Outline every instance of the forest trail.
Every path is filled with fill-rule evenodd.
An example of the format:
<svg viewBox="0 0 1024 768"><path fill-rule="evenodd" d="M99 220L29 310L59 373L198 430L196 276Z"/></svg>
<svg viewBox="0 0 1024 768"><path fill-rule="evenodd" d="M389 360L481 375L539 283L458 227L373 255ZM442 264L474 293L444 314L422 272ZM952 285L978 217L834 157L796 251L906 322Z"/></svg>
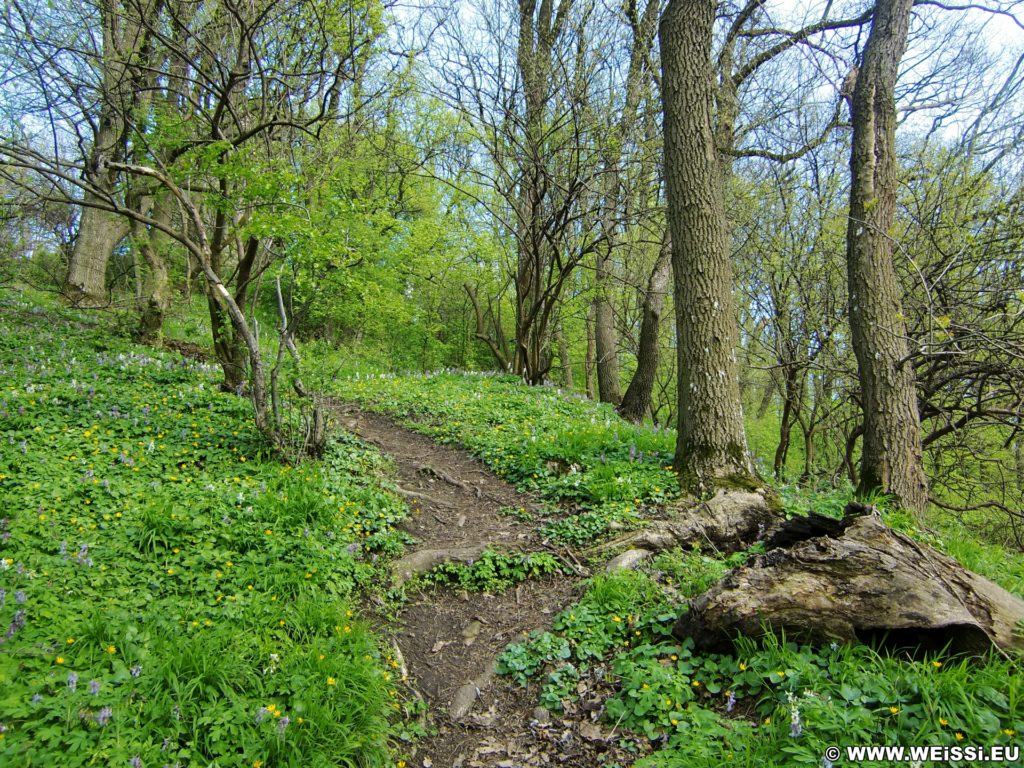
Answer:
<svg viewBox="0 0 1024 768"><path fill-rule="evenodd" d="M411 592L399 615L398 626L384 628L400 649L411 683L427 703L434 734L418 741L410 768L463 768L561 765L592 768L615 749L609 744L580 736L578 721L564 721L535 710L537 694L493 673L496 660L507 644L532 629L548 627L555 614L578 598L577 586L585 573L579 575L527 580L499 595L465 592L442 586ZM530 524L500 513L505 508L533 508L535 500L515 490L465 451L440 444L401 427L386 417L345 404L335 410L341 425L394 459L398 486L409 502L411 514L401 527L417 540L395 566L399 574L404 564L427 565L437 560L440 549L471 559L487 545L505 551L556 553L540 539ZM586 733L589 717L581 723Z"/></svg>

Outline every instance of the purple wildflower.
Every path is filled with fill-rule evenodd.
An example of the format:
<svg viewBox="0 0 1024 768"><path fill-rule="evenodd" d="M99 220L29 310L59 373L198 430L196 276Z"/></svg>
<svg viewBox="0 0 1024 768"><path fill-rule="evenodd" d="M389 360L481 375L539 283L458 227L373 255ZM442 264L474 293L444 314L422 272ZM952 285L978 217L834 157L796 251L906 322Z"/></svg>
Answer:
<svg viewBox="0 0 1024 768"><path fill-rule="evenodd" d="M731 691L729 691L726 703L726 712L732 712L735 706L736 700L734 693Z"/></svg>
<svg viewBox="0 0 1024 768"><path fill-rule="evenodd" d="M89 690L90 694L95 695L99 693L101 687L101 683L97 680L91 680L89 686Z"/></svg>
<svg viewBox="0 0 1024 768"><path fill-rule="evenodd" d="M78 675L74 672L69 672L67 679L67 688L71 691L75 691L77 687Z"/></svg>
<svg viewBox="0 0 1024 768"><path fill-rule="evenodd" d="M12 637L25 625L26 619L26 615L24 610L18 610L15 614L9 627L4 637L0 639L0 643L5 642Z"/></svg>
<svg viewBox="0 0 1024 768"><path fill-rule="evenodd" d="M0 609L4 606L6 598L6 589L0 587Z"/></svg>
<svg viewBox="0 0 1024 768"><path fill-rule="evenodd" d="M97 724L101 727L105 727L112 715L112 708L108 706L102 708L95 716Z"/></svg>
<svg viewBox="0 0 1024 768"><path fill-rule="evenodd" d="M261 707L255 716L255 723L258 724L262 722L266 717L270 710L266 707Z"/></svg>
<svg viewBox="0 0 1024 768"><path fill-rule="evenodd" d="M791 710L790 735L793 738L799 738L802 734L802 724L799 709L794 705Z"/></svg>
<svg viewBox="0 0 1024 768"><path fill-rule="evenodd" d="M141 665L135 664L129 670L132 677L137 679L141 675L142 669Z"/></svg>
<svg viewBox="0 0 1024 768"><path fill-rule="evenodd" d="M139 755L136 755L131 758L130 763L131 768L142 768L143 764Z"/></svg>
<svg viewBox="0 0 1024 768"><path fill-rule="evenodd" d="M278 729L279 733L283 735L288 726L290 722L290 717L285 716L278 719Z"/></svg>
<svg viewBox="0 0 1024 768"><path fill-rule="evenodd" d="M35 693L31 698L30 703L35 706L41 704L43 700L43 696L39 693Z"/></svg>
<svg viewBox="0 0 1024 768"><path fill-rule="evenodd" d="M19 604L23 604L27 601L27 597L26 593L22 590L15 591L15 601Z"/></svg>

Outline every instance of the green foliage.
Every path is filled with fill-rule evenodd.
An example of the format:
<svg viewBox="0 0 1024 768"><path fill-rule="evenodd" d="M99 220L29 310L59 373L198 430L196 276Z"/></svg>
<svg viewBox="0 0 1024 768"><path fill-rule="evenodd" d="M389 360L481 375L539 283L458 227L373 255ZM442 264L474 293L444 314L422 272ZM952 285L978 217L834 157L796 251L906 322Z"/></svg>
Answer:
<svg viewBox="0 0 1024 768"><path fill-rule="evenodd" d="M566 503L570 515L561 520L549 521L541 530L563 543L584 544L604 534L614 522L625 528L640 525L645 508L676 499L679 485L668 465L674 445L673 434L623 422L609 406L580 399L550 388L529 388L511 376L438 374L422 376L358 376L339 383L339 394L398 417L412 428L442 442L463 444L498 474L523 489L532 491L551 504Z"/></svg>
<svg viewBox="0 0 1024 768"><path fill-rule="evenodd" d="M391 718L401 710L389 657L355 613L356 593L380 581L374 555L400 548L402 539L393 527L406 510L378 479L385 465L380 455L345 435L331 445L324 462L291 467L269 461L244 400L218 392L216 374L206 367L130 345L87 326L78 317L15 305L5 308L0 326L0 432L0 495L6 501L0 534L0 632L7 633L0 649L0 764L124 765L137 755L143 764L292 765L385 765Z"/></svg>
<svg viewBox="0 0 1024 768"><path fill-rule="evenodd" d="M750 554L746 552L738 553L724 560L704 554L697 547L688 551L680 547L660 553L653 561L652 568L663 576L667 584L673 586L681 596L688 599L698 596L706 591L724 576L727 571L744 563Z"/></svg>
<svg viewBox="0 0 1024 768"><path fill-rule="evenodd" d="M979 661L933 658L913 662L879 655L866 646L835 646L818 650L768 637L761 643L741 639L736 655L695 657L687 646L638 649L631 658L615 661L623 676L619 704L609 706L610 715L617 713L644 734L666 734L668 748L637 764L644 766L696 766L728 761L741 765L775 765L784 756L785 765L819 765L826 746L901 744L905 745L1016 744L1024 722L1024 704L1017 660L990 659ZM638 704L655 689L666 698L647 709Z"/></svg>
<svg viewBox="0 0 1024 768"><path fill-rule="evenodd" d="M498 672L507 674L522 685L547 664L570 660L578 664L585 664L605 658L612 651L630 647L650 638L665 636L675 618L656 583L645 575L628 570L593 579L585 596L577 605L558 614L552 624L552 631L533 631L523 643L510 645L499 659Z"/></svg>
<svg viewBox="0 0 1024 768"><path fill-rule="evenodd" d="M882 655L866 646L809 647L767 635L761 642L739 637L734 654L697 653L691 640L680 642L670 634L678 611L655 581L641 573L627 571L595 578L579 603L557 615L549 632L533 632L524 642L510 645L499 659L499 671L524 686L535 680L540 684L539 704L558 712L577 697L577 683L583 679L604 679L615 687L605 704L605 717L641 755L656 744L662 749L638 761L639 766L776 765L819 765L826 746L866 744L1006 745L1017 743L1024 724L1024 688L1017 659L968 659L934 656L912 660ZM653 565L677 594L696 595L728 568L741 564L749 553L740 553L724 560L679 550L660 556Z"/></svg>
<svg viewBox="0 0 1024 768"><path fill-rule="evenodd" d="M784 507L787 516L804 516L814 513L838 519L842 518L846 505L854 499L854 489L847 484L838 488L809 488L797 485L785 485L780 490Z"/></svg>
<svg viewBox="0 0 1024 768"><path fill-rule="evenodd" d="M429 583L450 585L469 591L479 592L500 593L512 586L529 578L539 578L562 573L565 569L558 559L549 553L539 552L527 554L517 553L502 553L488 548L471 564L449 562L441 564L420 579Z"/></svg>

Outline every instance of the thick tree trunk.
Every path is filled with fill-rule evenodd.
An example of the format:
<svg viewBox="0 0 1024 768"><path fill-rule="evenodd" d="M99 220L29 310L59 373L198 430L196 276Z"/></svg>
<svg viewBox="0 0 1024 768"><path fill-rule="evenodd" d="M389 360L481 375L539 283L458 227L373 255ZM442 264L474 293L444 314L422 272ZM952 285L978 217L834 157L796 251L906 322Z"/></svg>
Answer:
<svg viewBox="0 0 1024 768"><path fill-rule="evenodd" d="M105 278L107 265L114 249L129 233L128 221L125 217L90 207L90 203L102 202L93 193L87 193L82 207L76 241L69 260L67 282L65 292L69 301L77 306L96 307L109 305L109 300Z"/></svg>
<svg viewBox="0 0 1024 768"><path fill-rule="evenodd" d="M671 273L671 239L666 235L649 279L644 299L641 325L637 355L637 366L618 411L623 418L634 423L641 423L650 409L652 394L660 353L659 341L661 316Z"/></svg>
<svg viewBox="0 0 1024 768"><path fill-rule="evenodd" d="M141 21L132 13L141 9L122 6L115 0L101 0L97 5L102 33L102 80L97 128L88 160L87 179L96 191L87 191L84 196L78 234L69 261L65 293L70 301L81 306L103 306L109 303L105 283L106 268L113 250L130 233L130 226L124 217L91 207L96 204L109 205L116 195L117 173L105 164L119 161L124 158L126 137L126 121L137 94L133 93L132 66L145 67Z"/></svg>
<svg viewBox="0 0 1024 768"><path fill-rule="evenodd" d="M906 46L912 0L879 0L852 99L853 138L850 165L852 174L847 242L848 279L852 343L858 364L864 422L859 493L879 491L892 496L901 505L920 514L927 504L927 481L923 470L922 449L914 372L908 358L907 330L901 308L900 289L893 265L891 232L895 216L896 192L895 130L896 126L895 87L899 62Z"/></svg>
<svg viewBox="0 0 1024 768"><path fill-rule="evenodd" d="M888 647L937 651L949 646L953 652L981 653L993 647L1024 650L1024 638L1016 629L1024 616L1024 602L948 557L892 529L873 514L848 515L842 522L818 516L791 519L765 541L769 551L724 577L715 587L690 603L689 610L681 616L673 631L679 638L692 637L703 648L728 648L737 634L760 636L766 627L785 632L786 638L815 643L842 642L880 642Z"/></svg>
<svg viewBox="0 0 1024 768"><path fill-rule="evenodd" d="M722 480L752 482L753 471L746 446L737 372L738 322L732 298L732 271L727 244L727 229L721 173L713 129L714 75L710 58L716 3L712 0L670 0L660 26L663 73L665 168L675 284L675 305L678 329L679 423L675 462L685 489L706 493Z"/></svg>

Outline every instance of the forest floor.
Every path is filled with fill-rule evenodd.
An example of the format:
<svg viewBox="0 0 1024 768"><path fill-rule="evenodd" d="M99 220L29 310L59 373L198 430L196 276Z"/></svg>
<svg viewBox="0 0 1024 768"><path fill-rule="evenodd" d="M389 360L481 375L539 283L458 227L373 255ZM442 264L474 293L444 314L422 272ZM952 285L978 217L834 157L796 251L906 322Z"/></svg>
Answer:
<svg viewBox="0 0 1024 768"><path fill-rule="evenodd" d="M613 755L616 745L593 737L595 729L587 718L565 720L536 708L536 693L494 673L497 658L508 643L534 629L547 628L553 616L580 596L585 569L580 568L578 575L527 580L501 594L459 592L443 586L412 590L400 611L398 627L385 627L399 648L413 686L425 700L432 720L431 735L418 742L412 765L419 767L533 766L556 765L590 767L606 761L627 761L627 754ZM470 559L487 547L524 553L554 551L540 539L533 526L501 513L507 508L532 508L536 500L517 491L463 450L442 445L401 427L382 415L365 412L349 404L336 408L341 425L394 459L399 492L405 494L413 513L401 527L417 540L395 566L399 574L406 564L436 562L444 550L455 559Z"/></svg>

